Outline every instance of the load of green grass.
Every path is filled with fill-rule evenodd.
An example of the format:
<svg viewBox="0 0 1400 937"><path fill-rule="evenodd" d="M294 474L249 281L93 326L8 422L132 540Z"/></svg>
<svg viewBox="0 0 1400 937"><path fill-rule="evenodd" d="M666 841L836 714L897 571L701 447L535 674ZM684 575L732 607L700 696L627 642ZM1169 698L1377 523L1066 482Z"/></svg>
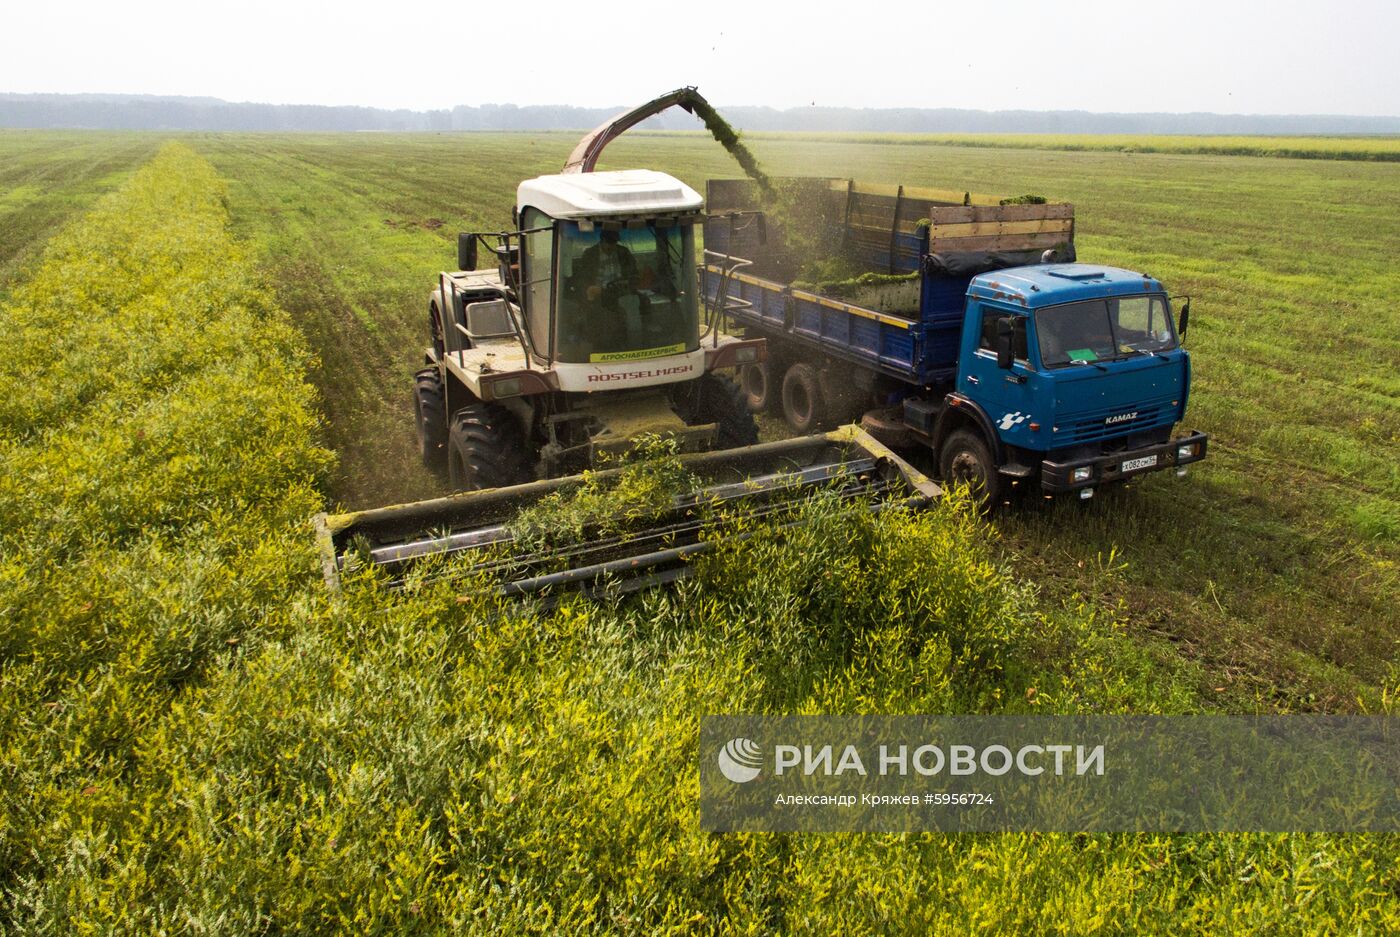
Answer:
<svg viewBox="0 0 1400 937"><path fill-rule="evenodd" d="M0 314L14 351L0 369L0 607L6 611L0 642L0 921L14 933L273 933L1044 932L1393 931L1399 924L1394 842L1371 836L716 835L698 829L696 752L702 713L1183 711L1193 704L1181 676L1124 639L1118 614L1088 601L1045 607L998 556L985 525L957 499L923 512L869 512L817 497L785 531L732 519L688 583L614 604L567 601L552 609L497 601L491 581L420 575L392 594L365 572L332 604L316 576L308 524L325 469L302 343L267 298L227 228L219 181L200 159L176 145L52 245L34 278ZM666 455L635 475L667 486Z"/></svg>
<svg viewBox="0 0 1400 937"><path fill-rule="evenodd" d="M578 484L552 493L520 511L511 524L511 532L518 543L537 552L584 541L589 536L625 535L630 529L657 518L673 506L677 498L694 492L699 484L679 459L679 441L648 433L637 440L629 452L621 455L602 454L601 466L617 463L617 471L586 469L579 477Z"/></svg>

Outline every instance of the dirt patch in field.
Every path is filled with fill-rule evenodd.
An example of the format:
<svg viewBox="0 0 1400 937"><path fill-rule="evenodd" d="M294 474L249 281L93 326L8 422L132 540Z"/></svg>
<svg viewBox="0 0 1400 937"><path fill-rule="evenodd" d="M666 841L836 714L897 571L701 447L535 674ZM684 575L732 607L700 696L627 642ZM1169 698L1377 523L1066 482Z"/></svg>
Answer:
<svg viewBox="0 0 1400 937"><path fill-rule="evenodd" d="M398 230L413 229L436 230L444 226L444 220L437 218L429 218L420 220L414 219L399 219L387 218L382 220L386 226Z"/></svg>

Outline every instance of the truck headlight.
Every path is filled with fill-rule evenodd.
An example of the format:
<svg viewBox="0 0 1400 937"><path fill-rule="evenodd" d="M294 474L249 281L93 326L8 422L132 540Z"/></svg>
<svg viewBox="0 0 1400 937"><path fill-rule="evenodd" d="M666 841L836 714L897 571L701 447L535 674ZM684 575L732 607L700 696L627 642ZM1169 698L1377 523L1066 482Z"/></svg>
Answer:
<svg viewBox="0 0 1400 937"><path fill-rule="evenodd" d="M739 364L751 364L756 362L758 357L758 349L753 346L746 346L735 349L735 361Z"/></svg>
<svg viewBox="0 0 1400 937"><path fill-rule="evenodd" d="M1076 467L1072 471L1072 482L1078 483L1090 480L1092 477L1093 470L1091 466Z"/></svg>
<svg viewBox="0 0 1400 937"><path fill-rule="evenodd" d="M1177 456L1178 460L1193 458L1197 452L1197 446L1193 442L1192 444L1180 445L1177 450Z"/></svg>

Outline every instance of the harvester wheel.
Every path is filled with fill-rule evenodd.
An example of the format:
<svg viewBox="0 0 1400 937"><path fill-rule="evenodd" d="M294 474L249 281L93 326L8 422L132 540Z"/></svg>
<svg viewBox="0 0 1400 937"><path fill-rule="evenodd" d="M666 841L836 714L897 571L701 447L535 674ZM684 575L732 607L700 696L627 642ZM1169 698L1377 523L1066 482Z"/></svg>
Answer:
<svg viewBox="0 0 1400 937"><path fill-rule="evenodd" d="M826 417L826 408L817 371L812 365L799 361L788 368L782 383L782 406L785 419L794 431L804 434L818 431Z"/></svg>
<svg viewBox="0 0 1400 937"><path fill-rule="evenodd" d="M454 414L448 436L447 457L450 485L456 491L470 491L509 486L527 481L529 477L526 442L515 419L501 405L474 403L463 407Z"/></svg>
<svg viewBox="0 0 1400 937"><path fill-rule="evenodd" d="M711 373L688 385L680 385L675 401L677 412L686 423L693 425L717 423L717 448L724 449L753 445L758 442L758 430L741 388L727 377Z"/></svg>
<svg viewBox="0 0 1400 937"><path fill-rule="evenodd" d="M987 446L978 434L965 430L957 430L950 434L942 447L939 465L943 480L951 484L966 483L975 499L985 504L997 504L999 476Z"/></svg>
<svg viewBox="0 0 1400 937"><path fill-rule="evenodd" d="M436 368L426 368L415 373L414 406L415 422L418 445L423 463L430 468L441 472L446 466L448 434L442 381Z"/></svg>
<svg viewBox="0 0 1400 937"><path fill-rule="evenodd" d="M754 413L766 412L773 408L779 395L774 393L773 380L773 370L769 362L761 362L756 364L746 365L740 370L740 381L748 409Z"/></svg>
<svg viewBox="0 0 1400 937"><path fill-rule="evenodd" d="M430 331L433 348L439 360L445 353L445 344L442 314L435 302L429 306Z"/></svg>

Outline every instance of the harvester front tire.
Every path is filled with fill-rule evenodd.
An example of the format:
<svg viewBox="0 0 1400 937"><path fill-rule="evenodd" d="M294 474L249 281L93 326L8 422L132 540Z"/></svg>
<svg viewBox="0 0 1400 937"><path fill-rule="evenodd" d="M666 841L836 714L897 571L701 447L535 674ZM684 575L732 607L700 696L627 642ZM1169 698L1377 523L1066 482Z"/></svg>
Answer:
<svg viewBox="0 0 1400 937"><path fill-rule="evenodd" d="M454 491L471 491L502 487L523 483L529 479L526 442L515 419L502 406L475 402L455 412L448 434L447 453L449 480Z"/></svg>
<svg viewBox="0 0 1400 937"><path fill-rule="evenodd" d="M801 434L809 434L819 430L826 419L826 406L817 371L811 364L799 362L789 367L783 379L781 396L784 417L794 431Z"/></svg>
<svg viewBox="0 0 1400 937"><path fill-rule="evenodd" d="M716 374L707 374L690 386L682 387L677 404L677 411L685 422L692 425L717 424L716 446L720 449L736 448L755 444L758 440L757 426L750 411L743 390L729 378Z"/></svg>
<svg viewBox="0 0 1400 937"><path fill-rule="evenodd" d="M426 368L415 373L414 408L416 432L419 451L424 465L436 471L441 471L446 468L448 435L443 388L437 368Z"/></svg>
<svg viewBox="0 0 1400 937"><path fill-rule="evenodd" d="M429 322L432 345L437 356L440 360L445 353L445 341L442 314L436 303L431 303L429 309Z"/></svg>
<svg viewBox="0 0 1400 937"><path fill-rule="evenodd" d="M754 413L763 413L772 409L779 394L774 393L772 369L769 362L761 362L756 364L746 365L740 370L740 383L749 410Z"/></svg>
<svg viewBox="0 0 1400 937"><path fill-rule="evenodd" d="M984 505L996 505L999 492L999 474L986 444L978 434L967 430L957 430L949 435L941 450L939 464L941 474L944 481L950 484L966 483L973 498Z"/></svg>

